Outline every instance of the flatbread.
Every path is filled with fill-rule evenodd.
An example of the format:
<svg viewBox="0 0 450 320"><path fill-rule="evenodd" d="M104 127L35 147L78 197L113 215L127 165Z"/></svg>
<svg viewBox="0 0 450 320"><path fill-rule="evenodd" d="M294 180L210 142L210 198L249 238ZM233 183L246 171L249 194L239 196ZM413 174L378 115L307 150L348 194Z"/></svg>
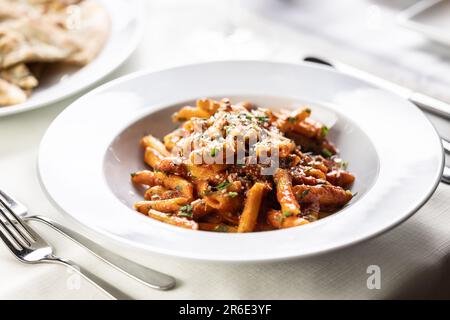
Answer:
<svg viewBox="0 0 450 320"><path fill-rule="evenodd" d="M74 64L82 66L88 64L97 56L104 46L109 35L110 27L110 22L108 14L104 7L93 0L0 0L0 102L0 106L19 103L29 95L38 84L35 67L47 65L51 63L63 63Z"/></svg>
<svg viewBox="0 0 450 320"><path fill-rule="evenodd" d="M36 14L41 15L49 12L56 11L60 11L65 10L68 6L72 5L77 4L83 0L0 0L0 17L2 17L2 14L6 16L11 15L14 17L22 17L25 15ZM17 15L18 11L22 11L21 15Z"/></svg>
<svg viewBox="0 0 450 320"><path fill-rule="evenodd" d="M38 80L36 78L31 72L29 68L23 63L11 67L6 69L0 70L0 78L23 89L28 90L35 88L38 84Z"/></svg>
<svg viewBox="0 0 450 320"><path fill-rule="evenodd" d="M17 86L6 81L2 79L0 79L0 106L5 106L17 104L25 102L27 100L27 96L26 92L21 89Z"/></svg>
<svg viewBox="0 0 450 320"><path fill-rule="evenodd" d="M79 9L79 23L75 23L72 27L67 25L69 37L76 43L77 43L80 49L79 51L71 54L65 61L69 63L75 63L81 65L85 65L91 62L100 52L104 46L108 38L110 30L110 19L106 10L95 1L83 1L77 6ZM72 14L77 15L76 10Z"/></svg>
<svg viewBox="0 0 450 320"><path fill-rule="evenodd" d="M25 17L36 15L40 15L38 9L30 6L20 1L6 0L0 0L0 22L7 20L15 19L19 19Z"/></svg>

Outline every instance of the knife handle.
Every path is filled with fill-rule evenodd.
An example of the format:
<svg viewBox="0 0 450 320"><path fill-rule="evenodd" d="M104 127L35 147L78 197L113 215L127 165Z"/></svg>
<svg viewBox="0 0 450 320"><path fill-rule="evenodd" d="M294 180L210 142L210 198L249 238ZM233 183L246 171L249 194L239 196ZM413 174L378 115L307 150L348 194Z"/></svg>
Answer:
<svg viewBox="0 0 450 320"><path fill-rule="evenodd" d="M437 114L450 120L450 105L438 99L417 92L413 92L409 97L409 100L420 108L427 111Z"/></svg>

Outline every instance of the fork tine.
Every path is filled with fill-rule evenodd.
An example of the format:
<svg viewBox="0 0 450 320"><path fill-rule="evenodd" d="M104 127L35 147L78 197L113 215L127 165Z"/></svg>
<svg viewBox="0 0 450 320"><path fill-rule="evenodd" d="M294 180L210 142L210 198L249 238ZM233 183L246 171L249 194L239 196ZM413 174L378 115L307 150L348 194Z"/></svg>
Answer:
<svg viewBox="0 0 450 320"><path fill-rule="evenodd" d="M4 204L4 203L0 197L0 208L3 206L9 212L9 216L13 217L13 221L9 219L8 215L0 210L0 213L7 218L9 222L13 225L14 229L20 234L18 235L27 239L31 246L34 242L34 244L43 245L49 245L46 241L27 224L24 221L12 208ZM26 213L27 208L19 203L17 204L21 206L25 209L24 213ZM18 224L22 230L16 227Z"/></svg>
<svg viewBox="0 0 450 320"><path fill-rule="evenodd" d="M38 239L37 234L23 222L18 216L25 215L28 211L26 207L4 191L0 190L0 204L4 204L3 205L14 219L14 221L9 221L13 223L16 230L19 231L16 226L17 222L28 234L20 234L26 238L28 237L30 241L37 241Z"/></svg>
<svg viewBox="0 0 450 320"><path fill-rule="evenodd" d="M10 208L18 215L22 215L26 213L27 212L27 208L22 204L16 200L11 196L5 192L0 189L0 202L1 202L6 206Z"/></svg>
<svg viewBox="0 0 450 320"><path fill-rule="evenodd" d="M12 234L18 234L14 238L23 245L27 246L31 246L31 242L35 240L31 233L27 235L25 232L29 232L29 228L25 227L18 217L16 216L12 210L3 204L0 199L0 214L4 219L6 223L3 222L4 227ZM16 225L20 225L25 230L23 231ZM9 216L14 217L12 221Z"/></svg>
<svg viewBox="0 0 450 320"><path fill-rule="evenodd" d="M23 249L22 245L16 239L9 229L8 229L6 225L2 219L0 219L0 227L1 225L0 232L0 237L10 250L14 252L13 248L14 249L18 249L16 250L22 251ZM7 234L9 235L7 237L6 233ZM1 207L0 210L1 212Z"/></svg>
<svg viewBox="0 0 450 320"><path fill-rule="evenodd" d="M444 139L442 139L442 142L444 149L446 153L450 154L450 142L448 140Z"/></svg>
<svg viewBox="0 0 450 320"><path fill-rule="evenodd" d="M19 223L24 230L28 232L28 236L31 241L37 241L36 234L18 217L27 214L27 208L19 202L5 192L0 189L0 204L4 204L3 205L14 219L14 223Z"/></svg>

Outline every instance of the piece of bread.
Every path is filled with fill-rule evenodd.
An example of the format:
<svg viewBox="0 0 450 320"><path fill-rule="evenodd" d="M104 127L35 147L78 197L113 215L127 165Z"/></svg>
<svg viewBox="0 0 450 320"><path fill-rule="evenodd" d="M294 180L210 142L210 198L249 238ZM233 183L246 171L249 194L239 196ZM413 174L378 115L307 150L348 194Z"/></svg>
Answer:
<svg viewBox="0 0 450 320"><path fill-rule="evenodd" d="M0 79L0 106L5 106L17 104L25 102L27 99L27 94L21 89L17 86L6 81L2 79Z"/></svg>

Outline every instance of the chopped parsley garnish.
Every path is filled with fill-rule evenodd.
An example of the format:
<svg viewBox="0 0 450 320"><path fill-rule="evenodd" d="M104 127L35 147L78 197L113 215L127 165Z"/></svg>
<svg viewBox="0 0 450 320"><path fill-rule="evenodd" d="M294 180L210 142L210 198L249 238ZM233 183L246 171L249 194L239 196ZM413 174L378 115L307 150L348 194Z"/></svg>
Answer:
<svg viewBox="0 0 450 320"><path fill-rule="evenodd" d="M326 126L323 126L322 129L322 136L324 137L328 134L329 130L330 129Z"/></svg>
<svg viewBox="0 0 450 320"><path fill-rule="evenodd" d="M348 166L348 162L346 161L342 161L341 165L341 169L346 170L347 170Z"/></svg>
<svg viewBox="0 0 450 320"><path fill-rule="evenodd" d="M135 173L130 173L131 178L133 178L138 174Z"/></svg>
<svg viewBox="0 0 450 320"><path fill-rule="evenodd" d="M222 190L227 188L231 183L227 180L225 180L215 187L218 190Z"/></svg>
<svg viewBox="0 0 450 320"><path fill-rule="evenodd" d="M182 186L180 185L178 185L174 188L178 191L182 191Z"/></svg>
<svg viewBox="0 0 450 320"><path fill-rule="evenodd" d="M333 155L331 151L326 148L322 149L322 154L326 157L331 157Z"/></svg>
<svg viewBox="0 0 450 320"><path fill-rule="evenodd" d="M285 211L283 213L284 217L289 217L293 215L291 212Z"/></svg>
<svg viewBox="0 0 450 320"><path fill-rule="evenodd" d="M218 154L218 150L215 148L213 148L210 153L211 156L214 157Z"/></svg>
<svg viewBox="0 0 450 320"><path fill-rule="evenodd" d="M310 190L308 189L307 189L303 191L300 196L300 199L302 199L309 194Z"/></svg>
<svg viewBox="0 0 450 320"><path fill-rule="evenodd" d="M214 230L214 231L219 232L228 232L228 227L224 225L219 225L215 227Z"/></svg>
<svg viewBox="0 0 450 320"><path fill-rule="evenodd" d="M224 126L223 128L228 135L231 131L232 129L232 126L226 125L228 126Z"/></svg>
<svg viewBox="0 0 450 320"><path fill-rule="evenodd" d="M175 195L176 194L172 191L167 191L165 194L169 197L174 197Z"/></svg>
<svg viewBox="0 0 450 320"><path fill-rule="evenodd" d="M192 209L193 209L191 205L187 205L183 206L179 209L178 216L183 217L187 217L192 218Z"/></svg>
<svg viewBox="0 0 450 320"><path fill-rule="evenodd" d="M284 222L285 217L282 215L278 215L274 218L276 219L279 224L280 222L280 224Z"/></svg>
<svg viewBox="0 0 450 320"><path fill-rule="evenodd" d="M297 118L295 117L288 117L287 119L289 123L295 123L297 120Z"/></svg>
<svg viewBox="0 0 450 320"><path fill-rule="evenodd" d="M228 192L228 197L233 198L237 197L238 195L238 193L236 192Z"/></svg>
<svg viewBox="0 0 450 320"><path fill-rule="evenodd" d="M267 116L256 116L255 118L259 121L263 122L267 122L269 119L269 117Z"/></svg>
<svg viewBox="0 0 450 320"><path fill-rule="evenodd" d="M180 212L179 211L178 216L181 217L192 218L192 213Z"/></svg>

